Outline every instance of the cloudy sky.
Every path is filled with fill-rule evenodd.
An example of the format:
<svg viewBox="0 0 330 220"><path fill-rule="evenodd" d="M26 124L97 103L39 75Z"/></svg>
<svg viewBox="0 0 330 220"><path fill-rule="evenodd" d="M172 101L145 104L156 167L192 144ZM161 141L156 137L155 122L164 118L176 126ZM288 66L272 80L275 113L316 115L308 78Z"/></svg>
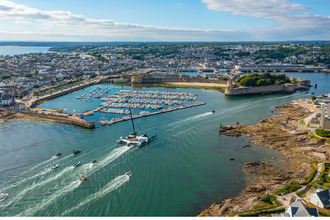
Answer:
<svg viewBox="0 0 330 220"><path fill-rule="evenodd" d="M187 0L0 0L0 41L117 41L266 41L307 40L330 40L330 0Z"/></svg>

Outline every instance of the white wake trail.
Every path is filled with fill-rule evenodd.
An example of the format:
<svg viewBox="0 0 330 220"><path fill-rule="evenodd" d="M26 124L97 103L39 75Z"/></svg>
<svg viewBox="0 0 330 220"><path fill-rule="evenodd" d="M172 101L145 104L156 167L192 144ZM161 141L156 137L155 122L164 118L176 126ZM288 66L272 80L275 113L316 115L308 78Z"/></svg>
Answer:
<svg viewBox="0 0 330 220"><path fill-rule="evenodd" d="M66 215L71 212L78 209L83 206L95 200L100 198L113 191L117 189L127 182L129 181L129 176L127 176L126 174L117 177L109 183L103 188L99 191L91 195L83 201L77 205L76 205L72 208L62 213L62 217L64 215Z"/></svg>
<svg viewBox="0 0 330 220"><path fill-rule="evenodd" d="M43 199L41 203L38 204L40 205L34 206L17 215L20 216L30 216L34 214L36 212L51 204L59 198L70 192L79 187L82 182L79 180L75 180L77 181L74 181L67 186L57 191L53 192L53 196L52 194L50 197Z"/></svg>
<svg viewBox="0 0 330 220"><path fill-rule="evenodd" d="M70 167L66 167L66 168L56 175L44 180L45 181L41 181L34 184L30 185L24 189L21 190L15 197L11 198L11 201L7 204L3 206L0 206L1 207L7 207L13 203L18 201L19 200L28 192L36 188L44 185L52 181L57 179L70 171L71 171L75 168L71 166Z"/></svg>
<svg viewBox="0 0 330 220"><path fill-rule="evenodd" d="M206 117L213 114L212 112L205 112L207 113L198 114L200 115L191 116L183 120L182 120L169 124L169 126L170 126L174 127L172 126L183 124L183 123L195 120Z"/></svg>

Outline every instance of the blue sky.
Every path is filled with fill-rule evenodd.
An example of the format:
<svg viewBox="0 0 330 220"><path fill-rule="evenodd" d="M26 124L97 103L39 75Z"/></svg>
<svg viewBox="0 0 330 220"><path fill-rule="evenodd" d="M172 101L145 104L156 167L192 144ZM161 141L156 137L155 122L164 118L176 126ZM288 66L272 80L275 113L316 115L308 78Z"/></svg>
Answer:
<svg viewBox="0 0 330 220"><path fill-rule="evenodd" d="M207 0L65 0L0 0L0 40L71 41L235 41L300 40L330 40L330 0Z"/></svg>

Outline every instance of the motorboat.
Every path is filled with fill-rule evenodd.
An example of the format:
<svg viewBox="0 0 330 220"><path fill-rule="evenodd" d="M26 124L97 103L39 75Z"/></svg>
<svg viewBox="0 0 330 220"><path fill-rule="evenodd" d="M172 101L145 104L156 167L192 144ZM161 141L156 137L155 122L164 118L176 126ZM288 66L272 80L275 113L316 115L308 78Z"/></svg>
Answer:
<svg viewBox="0 0 330 220"><path fill-rule="evenodd" d="M61 156L63 154L59 152L59 153L56 154L56 156Z"/></svg>
<svg viewBox="0 0 330 220"><path fill-rule="evenodd" d="M93 160L92 163L93 164L97 163L97 161L95 160Z"/></svg>
<svg viewBox="0 0 330 220"><path fill-rule="evenodd" d="M215 110L212 110L213 115L215 112Z"/></svg>
<svg viewBox="0 0 330 220"><path fill-rule="evenodd" d="M0 202L4 201L8 196L8 193L1 193L0 196Z"/></svg>
<svg viewBox="0 0 330 220"><path fill-rule="evenodd" d="M77 151L73 151L73 155L76 155L82 152L83 151L75 150Z"/></svg>
<svg viewBox="0 0 330 220"><path fill-rule="evenodd" d="M83 176L79 178L80 182L81 180L82 182L87 180L87 177L85 176Z"/></svg>
<svg viewBox="0 0 330 220"><path fill-rule="evenodd" d="M127 175L129 178L132 174L132 171L129 171L124 174Z"/></svg>
<svg viewBox="0 0 330 220"><path fill-rule="evenodd" d="M73 164L73 167L76 167L80 165L81 164L80 160L79 162Z"/></svg>
<svg viewBox="0 0 330 220"><path fill-rule="evenodd" d="M52 166L51 169L55 169L59 167L59 164L56 164Z"/></svg>

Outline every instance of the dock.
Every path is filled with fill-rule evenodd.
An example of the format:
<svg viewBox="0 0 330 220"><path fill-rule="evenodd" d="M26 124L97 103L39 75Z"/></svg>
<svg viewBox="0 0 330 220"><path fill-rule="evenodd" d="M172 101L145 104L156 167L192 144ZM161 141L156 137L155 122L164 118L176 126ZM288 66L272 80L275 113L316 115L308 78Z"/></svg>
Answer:
<svg viewBox="0 0 330 220"><path fill-rule="evenodd" d="M145 117L146 117L159 114L175 111L188 108L195 107L199 106L204 105L207 103L205 102L197 102L195 103L190 105L182 106L176 108L168 109L164 109L159 111L146 114L142 115L135 116L131 117L134 119ZM111 121L114 123L112 124L117 123L129 120L131 120L131 118L124 118L122 119L118 119Z"/></svg>

